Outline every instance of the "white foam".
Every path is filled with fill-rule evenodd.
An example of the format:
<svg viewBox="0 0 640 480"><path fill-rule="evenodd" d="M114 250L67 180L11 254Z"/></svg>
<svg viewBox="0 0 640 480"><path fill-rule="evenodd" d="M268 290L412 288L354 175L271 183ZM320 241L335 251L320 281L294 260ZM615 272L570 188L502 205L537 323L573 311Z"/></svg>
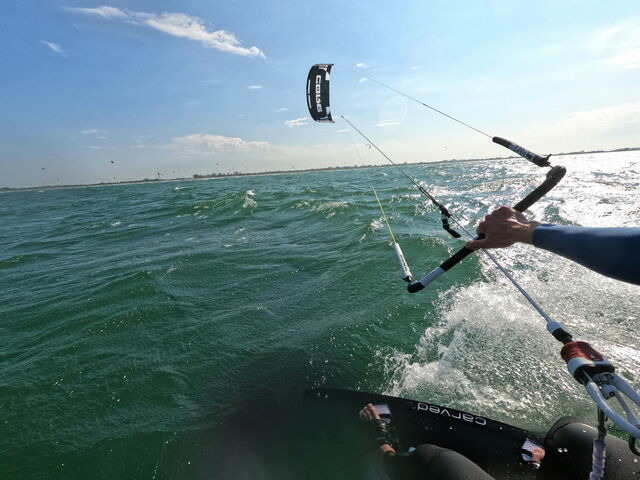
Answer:
<svg viewBox="0 0 640 480"><path fill-rule="evenodd" d="M312 211L323 212L328 212L325 218L330 218L336 215L338 211L345 208L349 206L348 202L342 201L334 201L330 202L324 202L312 207Z"/></svg>
<svg viewBox="0 0 640 480"><path fill-rule="evenodd" d="M439 303L439 321L425 330L413 352L396 352L386 357L387 373L391 378L389 393L395 396L423 399L475 412L521 425L527 417L544 424L552 421L554 417L572 411L566 400L571 399L574 408L583 409L589 404L578 385L569 377L559 356L560 345L546 331L544 321L509 288L496 278L445 292Z"/></svg>
<svg viewBox="0 0 640 480"><path fill-rule="evenodd" d="M245 193L244 201L242 207L248 209L253 209L257 207L257 202L251 197L255 196L255 192L252 191L254 190L247 190Z"/></svg>

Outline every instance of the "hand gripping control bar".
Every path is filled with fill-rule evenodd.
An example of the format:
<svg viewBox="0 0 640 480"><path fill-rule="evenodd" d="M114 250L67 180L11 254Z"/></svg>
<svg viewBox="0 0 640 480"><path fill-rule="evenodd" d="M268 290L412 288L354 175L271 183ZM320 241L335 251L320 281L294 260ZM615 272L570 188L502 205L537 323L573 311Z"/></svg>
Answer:
<svg viewBox="0 0 640 480"><path fill-rule="evenodd" d="M566 173L566 169L561 166L555 166L548 171L544 182L531 192L513 207L517 211L523 212L554 188ZM457 264L467 256L475 251L464 246L438 267L420 280L411 282L407 287L409 293L414 293L420 291Z"/></svg>

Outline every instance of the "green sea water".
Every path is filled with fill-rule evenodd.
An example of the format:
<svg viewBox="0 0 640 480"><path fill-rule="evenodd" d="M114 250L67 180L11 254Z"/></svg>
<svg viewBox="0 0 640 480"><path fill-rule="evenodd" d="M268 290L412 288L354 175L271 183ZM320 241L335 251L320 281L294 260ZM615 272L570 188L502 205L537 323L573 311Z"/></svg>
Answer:
<svg viewBox="0 0 640 480"><path fill-rule="evenodd" d="M592 424L594 407L565 371L554 339L545 332L544 322L480 254L470 257L427 289L413 296L406 293L371 186L376 188L415 277L423 276L462 245L441 230L438 212L393 167L141 184L23 191L0 194L0 478L66 479L313 478L305 469L308 454L302 395L307 387L328 386L386 393L448 405L543 433L558 415L573 414ZM552 316L607 355L638 388L640 383L639 287L604 278L565 260L525 245L495 253ZM638 226L640 218L640 153L630 152L556 157L570 172L559 186L530 210L533 217L547 222L599 226ZM542 181L544 171L518 159L405 166L470 230L492 207L514 203Z"/></svg>

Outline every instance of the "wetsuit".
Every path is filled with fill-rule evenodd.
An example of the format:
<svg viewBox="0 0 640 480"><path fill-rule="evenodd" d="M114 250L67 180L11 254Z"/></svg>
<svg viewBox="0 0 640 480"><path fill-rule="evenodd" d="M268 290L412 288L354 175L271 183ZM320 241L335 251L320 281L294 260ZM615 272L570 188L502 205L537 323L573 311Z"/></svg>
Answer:
<svg viewBox="0 0 640 480"><path fill-rule="evenodd" d="M494 478L483 470L476 464L462 455L454 451L429 444L424 444L418 446L411 454L386 455L385 459L386 469L392 479L423 480L494 480Z"/></svg>
<svg viewBox="0 0 640 480"><path fill-rule="evenodd" d="M606 276L634 284L640 285L640 228L595 228L546 224L533 229L533 245L557 254L569 259Z"/></svg>

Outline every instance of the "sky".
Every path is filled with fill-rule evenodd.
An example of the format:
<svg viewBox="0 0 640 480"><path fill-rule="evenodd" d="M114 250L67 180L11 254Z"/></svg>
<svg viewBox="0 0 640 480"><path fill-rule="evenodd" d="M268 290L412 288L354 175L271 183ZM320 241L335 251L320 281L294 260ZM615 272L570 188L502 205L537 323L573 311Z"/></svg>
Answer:
<svg viewBox="0 0 640 480"><path fill-rule="evenodd" d="M506 156L508 152L485 137L366 78L373 78L457 118L490 135L503 136L540 154L640 146L640 1L522 1L353 1L131 0L1 0L0 17L0 188L183 177L199 174L284 170L386 163L339 115L344 115L397 163ZM336 124L313 123L306 110L305 87L307 72L314 63L334 63L331 78L331 105Z"/></svg>

